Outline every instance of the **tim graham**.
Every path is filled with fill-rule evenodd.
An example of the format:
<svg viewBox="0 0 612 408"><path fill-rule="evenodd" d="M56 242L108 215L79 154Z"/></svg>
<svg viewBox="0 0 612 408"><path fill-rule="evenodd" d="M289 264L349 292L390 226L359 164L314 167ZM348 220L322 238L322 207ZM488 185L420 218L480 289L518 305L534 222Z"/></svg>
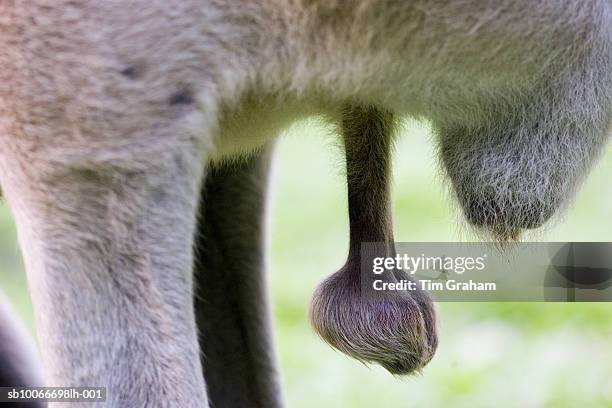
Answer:
<svg viewBox="0 0 612 408"><path fill-rule="evenodd" d="M394 291L417 290L417 284L419 284L421 290L434 291L442 291L446 290L451 291L496 291L496 283L492 282L476 282L472 280L465 282L461 282L451 279L444 282L435 282L431 280L420 280L417 282L404 279L397 282L385 282L382 280L375 280L373 283L374 290L379 291Z"/></svg>

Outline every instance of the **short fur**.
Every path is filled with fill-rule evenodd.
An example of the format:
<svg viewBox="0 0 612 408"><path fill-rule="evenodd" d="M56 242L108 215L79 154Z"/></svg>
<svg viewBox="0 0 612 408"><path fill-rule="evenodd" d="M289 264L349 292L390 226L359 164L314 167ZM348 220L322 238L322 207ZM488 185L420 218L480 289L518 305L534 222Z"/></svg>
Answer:
<svg viewBox="0 0 612 408"><path fill-rule="evenodd" d="M339 0L192 0L170 3L163 0L79 1L6 0L0 6L0 183L15 216L33 300L48 385L106 385L111 407L161 406L204 407L209 404L199 357L212 330L204 324L199 346L192 300L193 243L202 181L210 163L225 165L264 146L286 126L304 116L322 114L338 124L346 102L375 108L379 111L428 119L436 130L441 163L467 219L502 240L513 238L523 229L538 226L567 202L606 142L612 113L612 4L607 0L428 1L362 0L351 3ZM423 366L435 341L422 339L432 318L412 304L404 310L403 299L394 304L421 337L418 341L387 342L372 355L345 349L357 358L380 361L396 372ZM197 309L200 323L208 313L224 313L240 325L223 329L223 333L250 333L243 345L268 345L264 308L260 321L240 307L224 308L211 290L215 307ZM217 232L221 255L231 260L245 244L239 234ZM318 292L319 301L338 302L335 290L350 291L351 280L338 281L332 293ZM379 327L364 327L364 332L395 333L403 329L381 318ZM240 387L244 399L268 400L269 392ZM347 296L347 308L366 308L354 292ZM241 291L232 294L230 304L247 303L249 295ZM248 384L255 369L248 369L238 383ZM267 356L260 367L273 367L273 360ZM219 401L232 401L230 396L217 396ZM253 387L269 387L263 379ZM270 406L283 404L278 395Z"/></svg>
<svg viewBox="0 0 612 408"><path fill-rule="evenodd" d="M362 263L371 264L371 260L362 259L361 244L365 242L382 242L382 252L375 256L395 256L390 205L390 155L395 122L392 114L369 107L351 105L343 110L341 129L346 152L350 239L348 259L341 269L321 283L313 298L310 313L311 322L318 333L334 347L363 362L377 362L394 374L408 374L420 369L431 360L437 346L437 339L434 308L431 300L425 292L400 292L384 293L374 296L363 289Z"/></svg>

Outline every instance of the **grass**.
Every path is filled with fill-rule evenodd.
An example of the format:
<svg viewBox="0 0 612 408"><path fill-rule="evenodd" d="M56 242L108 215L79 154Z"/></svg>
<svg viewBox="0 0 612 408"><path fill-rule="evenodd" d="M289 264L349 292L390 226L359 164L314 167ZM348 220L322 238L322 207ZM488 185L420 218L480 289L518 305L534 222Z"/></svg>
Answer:
<svg viewBox="0 0 612 408"><path fill-rule="evenodd" d="M346 255L348 240L348 225L341 155L332 136L314 122L298 124L279 142L274 168L270 209L269 267L285 398L290 408L451 407L612 407L612 304L504 303L439 303L440 348L434 359L420 375L401 379L393 377L378 367L367 367L332 350L315 336L307 323L307 308L310 296L318 282L341 266ZM396 241L449 241L470 238L462 232L438 174L428 127L412 123L405 131L396 151L394 179L394 217ZM559 225L547 229L539 238L550 241L612 241L612 229L607 217L612 213L612 191L609 187L609 176L612 172L612 154L607 154L589 177L575 204ZM32 329L31 307L25 288L25 279L15 239L14 226L7 209L0 208L0 285Z"/></svg>

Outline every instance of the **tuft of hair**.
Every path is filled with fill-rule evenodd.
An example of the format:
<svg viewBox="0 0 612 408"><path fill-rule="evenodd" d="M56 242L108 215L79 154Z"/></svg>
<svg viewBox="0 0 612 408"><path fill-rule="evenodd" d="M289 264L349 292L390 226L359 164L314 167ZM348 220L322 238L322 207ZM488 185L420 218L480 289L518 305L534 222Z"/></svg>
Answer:
<svg viewBox="0 0 612 408"><path fill-rule="evenodd" d="M401 291L386 292L379 296L370 296L362 293L359 281L350 277L349 269L355 266L350 263L322 282L314 293L310 309L310 321L317 334L334 348L364 363L378 363L394 375L405 375L418 372L432 359L437 347L437 339L435 309L431 300L425 292L413 292Z"/></svg>

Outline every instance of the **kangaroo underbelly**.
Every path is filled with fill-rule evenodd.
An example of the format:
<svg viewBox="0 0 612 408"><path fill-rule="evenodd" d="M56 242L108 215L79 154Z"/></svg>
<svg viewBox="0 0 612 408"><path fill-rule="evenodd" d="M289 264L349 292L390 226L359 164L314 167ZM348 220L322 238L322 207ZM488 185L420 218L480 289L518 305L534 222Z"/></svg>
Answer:
<svg viewBox="0 0 612 408"><path fill-rule="evenodd" d="M296 122L311 116L324 116L329 118L336 116L335 108L331 107L329 103L319 98L308 98L300 99L293 97L264 96L260 97L249 95L233 106L227 106L223 108L217 133L214 142L214 149L210 157L211 162L231 159L246 155L260 148L275 138L284 130Z"/></svg>

